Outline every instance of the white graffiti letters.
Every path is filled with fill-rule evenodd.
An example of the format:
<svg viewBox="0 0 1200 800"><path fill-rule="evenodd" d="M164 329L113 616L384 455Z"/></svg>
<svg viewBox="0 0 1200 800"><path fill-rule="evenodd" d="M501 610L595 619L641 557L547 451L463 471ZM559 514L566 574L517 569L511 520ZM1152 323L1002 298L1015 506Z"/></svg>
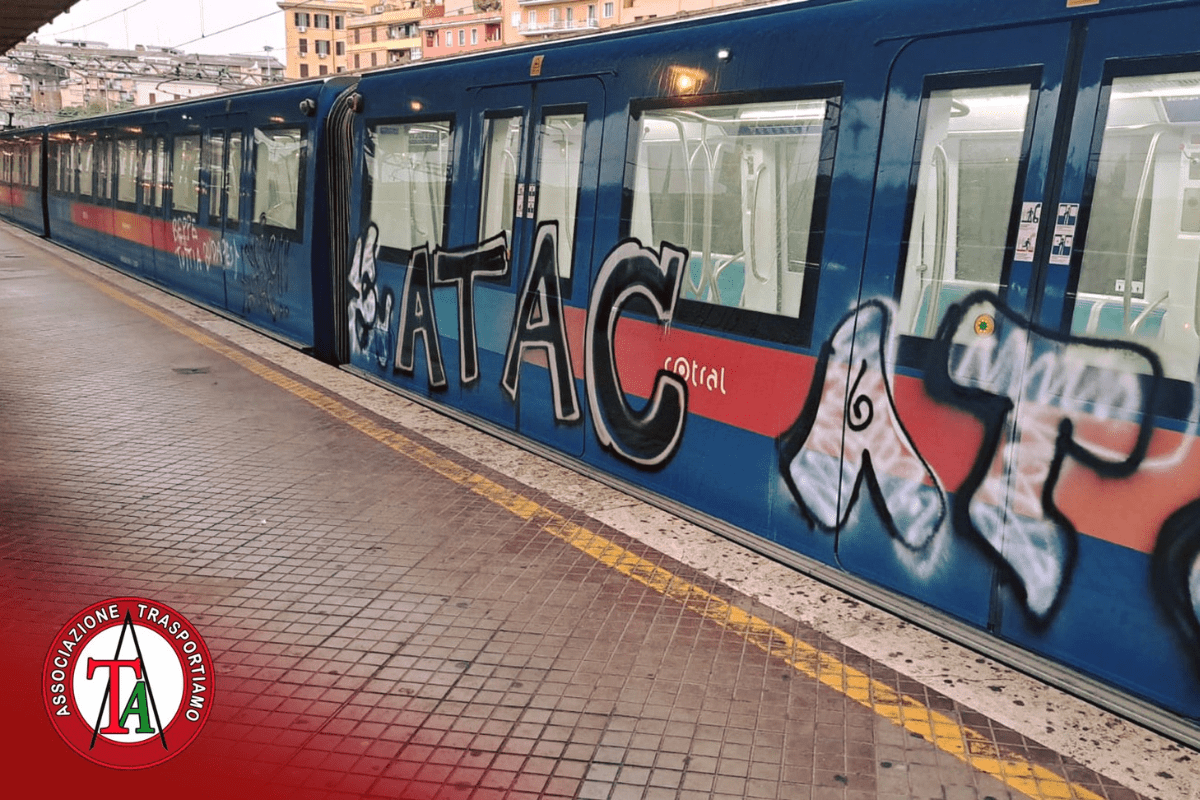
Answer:
<svg viewBox="0 0 1200 800"><path fill-rule="evenodd" d="M922 459L900 421L891 394L890 372L895 344L890 333L893 308L879 301L864 305L841 323L823 352L816 382L801 417L781 441L784 475L796 498L820 526L830 530L844 524L855 502L864 478L880 501L880 512L891 534L912 551L922 552L945 525L947 514L944 493L935 474Z"/></svg>

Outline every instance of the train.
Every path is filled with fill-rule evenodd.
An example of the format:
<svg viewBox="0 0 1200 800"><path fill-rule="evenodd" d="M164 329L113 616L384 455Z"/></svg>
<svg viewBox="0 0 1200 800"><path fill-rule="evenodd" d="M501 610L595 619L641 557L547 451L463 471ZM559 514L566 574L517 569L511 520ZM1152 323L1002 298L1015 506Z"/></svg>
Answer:
<svg viewBox="0 0 1200 800"><path fill-rule="evenodd" d="M255 327L312 354L600 478L1193 745L1200 742L1200 56L1198 0L975 0L813 0L748 6L361 73L345 74L6 132L0 136L0 214L11 223Z"/></svg>

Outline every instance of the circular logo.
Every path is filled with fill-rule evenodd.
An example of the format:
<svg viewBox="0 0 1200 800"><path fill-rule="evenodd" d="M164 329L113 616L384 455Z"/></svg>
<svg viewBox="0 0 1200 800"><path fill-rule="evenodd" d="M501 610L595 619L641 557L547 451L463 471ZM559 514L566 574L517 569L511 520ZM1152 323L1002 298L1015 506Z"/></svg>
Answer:
<svg viewBox="0 0 1200 800"><path fill-rule="evenodd" d="M995 322L993 317L988 314L981 314L976 319L974 323L974 330L977 335L982 336L989 336L993 334L995 329Z"/></svg>
<svg viewBox="0 0 1200 800"><path fill-rule="evenodd" d="M174 609L148 599L130 597L105 600L81 611L62 628L51 647L44 666L42 688L46 709L55 728L70 747L93 762L118 769L135 769L153 766L174 757L195 739L208 718L213 702L214 678L210 653L196 628Z"/></svg>

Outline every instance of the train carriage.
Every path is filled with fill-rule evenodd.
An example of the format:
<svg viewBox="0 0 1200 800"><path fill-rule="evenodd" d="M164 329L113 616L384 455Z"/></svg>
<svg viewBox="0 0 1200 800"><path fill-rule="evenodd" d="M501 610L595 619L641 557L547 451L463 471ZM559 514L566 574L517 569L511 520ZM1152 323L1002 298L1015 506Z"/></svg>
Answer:
<svg viewBox="0 0 1200 800"><path fill-rule="evenodd" d="M1191 35L1200 7L1194 0L1018 0L996 3L818 0L750 8L62 125L43 130L50 236L298 343L322 357L624 487L1047 678L1090 693L1169 734L1200 742L1200 336L1200 49ZM141 238L122 235L122 219L133 220Z"/></svg>

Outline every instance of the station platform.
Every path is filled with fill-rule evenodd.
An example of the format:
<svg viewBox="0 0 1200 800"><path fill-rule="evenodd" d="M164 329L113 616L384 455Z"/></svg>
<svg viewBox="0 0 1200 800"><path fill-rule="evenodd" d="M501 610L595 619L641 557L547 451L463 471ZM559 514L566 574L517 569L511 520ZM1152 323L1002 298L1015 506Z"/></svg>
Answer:
<svg viewBox="0 0 1200 800"><path fill-rule="evenodd" d="M161 790L175 797L660 800L836 800L1200 799L1200 754L997 664L668 514L132 279L0 223L0 700L8 718L0 729L6 784L53 797L142 797ZM50 722L44 673L64 624L89 605L121 597L147 598L179 611L204 638L213 661L207 722L189 745L158 765L128 771L98 764L69 748Z"/></svg>

